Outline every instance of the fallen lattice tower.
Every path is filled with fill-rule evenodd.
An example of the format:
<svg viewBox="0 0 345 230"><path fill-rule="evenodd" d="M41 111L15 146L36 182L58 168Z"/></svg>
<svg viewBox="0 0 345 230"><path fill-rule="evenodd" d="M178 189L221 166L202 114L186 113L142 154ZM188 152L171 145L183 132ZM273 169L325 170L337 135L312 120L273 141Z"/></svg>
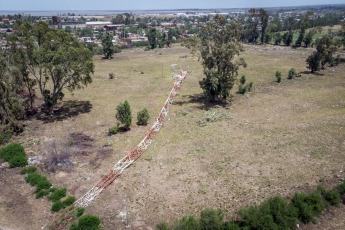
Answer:
<svg viewBox="0 0 345 230"><path fill-rule="evenodd" d="M174 77L175 82L173 87L158 116L155 122L147 134L137 147L136 147L124 157L117 162L107 175L103 176L93 188L91 189L83 196L74 203L74 207L86 207L94 200L98 197L101 192L105 189L131 165L135 161L143 154L152 143L155 136L159 131L163 125L167 117L167 115L176 95L181 86L182 82L185 80L187 73L187 69L182 69L181 74ZM53 229L60 229L67 224L67 220L70 220L65 213L62 213L59 218L55 221Z"/></svg>

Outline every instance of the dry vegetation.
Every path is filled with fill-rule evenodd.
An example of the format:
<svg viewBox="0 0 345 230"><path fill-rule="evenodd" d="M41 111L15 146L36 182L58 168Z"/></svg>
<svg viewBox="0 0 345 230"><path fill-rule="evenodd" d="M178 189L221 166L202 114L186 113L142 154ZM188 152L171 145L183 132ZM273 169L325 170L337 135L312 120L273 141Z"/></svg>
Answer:
<svg viewBox="0 0 345 230"><path fill-rule="evenodd" d="M163 220L170 222L184 215L198 215L205 207L220 208L225 211L227 218L233 218L239 208L258 203L272 195L288 196L297 191L307 191L321 182L328 186L334 185L343 177L345 144L345 68L344 63L337 67L325 69L316 75L307 73L305 60L312 49L292 49L278 45L274 51L272 46L246 46L245 58L249 67L240 70L240 75L245 74L248 81L254 81L253 92L246 96L236 94L237 84L235 88L233 101L224 107L205 106L200 95L199 81L203 77L200 63L184 48L176 45L172 48L145 52L140 49L126 50L112 59L104 61L98 57L94 58L96 67L92 85L65 97L65 101L76 105L68 111L61 110L58 121L32 119L27 121L24 135L14 138L25 146L28 154L47 156L46 145L52 141L72 139L70 145L72 157L75 162L71 172L58 171L46 175L54 185L65 187L78 198L90 189L118 160L139 143L148 130L149 126L137 126L134 121L129 132L108 136L108 128L116 124L115 109L117 105L127 99L134 114L146 107L150 115L149 124L153 123L173 84L171 64L178 64L190 70L169 114L169 118L155 140L152 160L150 154L150 149L118 179L110 185L85 211L100 216L105 229L124 229L121 214L125 209L124 199L130 203L130 224L133 229L150 229ZM18 173L12 170L0 172L0 228L38 229L53 218L48 201L35 199L30 187ZM344 227L344 205L324 220L328 222L321 228ZM286 79L290 67L302 73L302 77L292 80ZM207 116L222 118L205 125L199 123ZM277 69L283 73L282 83L274 83ZM141 183L141 167L143 167L144 187ZM320 226L311 225L305 229L319 229ZM24 202L15 202L13 196L17 196ZM115 73L115 79L109 79L109 73Z"/></svg>

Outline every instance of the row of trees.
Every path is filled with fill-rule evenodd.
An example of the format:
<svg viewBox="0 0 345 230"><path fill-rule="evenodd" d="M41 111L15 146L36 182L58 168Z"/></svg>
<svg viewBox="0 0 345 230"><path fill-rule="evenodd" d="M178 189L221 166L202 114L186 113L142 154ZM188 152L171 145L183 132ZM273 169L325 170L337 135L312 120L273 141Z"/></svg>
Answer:
<svg viewBox="0 0 345 230"><path fill-rule="evenodd" d="M52 113L54 107L64 96L64 89L71 91L82 88L92 82L92 75L94 71L94 65L92 61L92 53L80 42L77 39L62 31L51 28L44 22L40 22L33 25L27 22L18 25L18 33L7 37L8 48L0 51L0 86L0 113L1 123L10 124L17 120L24 118L26 113L33 110L33 105L37 89L44 102L43 107L48 113Z"/></svg>

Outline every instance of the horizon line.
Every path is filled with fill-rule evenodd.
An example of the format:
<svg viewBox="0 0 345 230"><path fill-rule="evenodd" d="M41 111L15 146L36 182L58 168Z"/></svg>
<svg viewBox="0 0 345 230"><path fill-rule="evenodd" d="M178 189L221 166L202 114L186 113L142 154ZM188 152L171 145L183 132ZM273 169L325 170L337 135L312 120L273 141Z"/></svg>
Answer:
<svg viewBox="0 0 345 230"><path fill-rule="evenodd" d="M116 12L123 11L171 11L200 10L219 10L240 9L261 8L286 8L301 7L322 6L345 6L345 3L340 3L338 4L327 4L305 5L285 6L271 6L251 7L244 7L224 8L185 8L177 9L179 8L174 8L168 9L170 8L160 9L134 9L130 10L126 9L117 10L113 9L109 10L105 9L95 10L90 9L78 10L67 9L55 10L5 10L1 9L0 12L46 12L73 11L107 11L112 12L112 11Z"/></svg>

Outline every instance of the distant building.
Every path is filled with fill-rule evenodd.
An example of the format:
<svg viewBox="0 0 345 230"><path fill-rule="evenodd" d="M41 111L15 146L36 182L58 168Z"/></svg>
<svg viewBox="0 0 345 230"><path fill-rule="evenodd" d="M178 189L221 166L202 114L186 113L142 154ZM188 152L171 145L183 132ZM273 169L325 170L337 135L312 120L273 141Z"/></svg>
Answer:
<svg viewBox="0 0 345 230"><path fill-rule="evenodd" d="M113 24L109 21L96 21L92 22L86 22L86 27L89 28L96 28L103 27L107 25L111 25Z"/></svg>

